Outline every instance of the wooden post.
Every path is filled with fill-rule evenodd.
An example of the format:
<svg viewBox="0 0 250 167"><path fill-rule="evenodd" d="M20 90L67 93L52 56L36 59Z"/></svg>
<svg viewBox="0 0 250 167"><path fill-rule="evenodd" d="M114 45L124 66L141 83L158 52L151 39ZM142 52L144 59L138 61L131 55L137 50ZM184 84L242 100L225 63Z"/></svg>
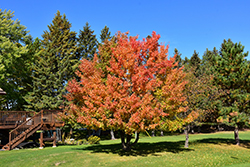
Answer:
<svg viewBox="0 0 250 167"><path fill-rule="evenodd" d="M43 144L44 146L43 141L43 131L41 131L40 134L40 145L39 149L43 149Z"/></svg>
<svg viewBox="0 0 250 167"><path fill-rule="evenodd" d="M41 110L41 122L43 125L43 110Z"/></svg>
<svg viewBox="0 0 250 167"><path fill-rule="evenodd" d="M53 139L54 137L53 143L53 147L56 147L56 131L54 131L53 134Z"/></svg>
<svg viewBox="0 0 250 167"><path fill-rule="evenodd" d="M8 149L10 152L11 148L11 132L9 132L9 149Z"/></svg>

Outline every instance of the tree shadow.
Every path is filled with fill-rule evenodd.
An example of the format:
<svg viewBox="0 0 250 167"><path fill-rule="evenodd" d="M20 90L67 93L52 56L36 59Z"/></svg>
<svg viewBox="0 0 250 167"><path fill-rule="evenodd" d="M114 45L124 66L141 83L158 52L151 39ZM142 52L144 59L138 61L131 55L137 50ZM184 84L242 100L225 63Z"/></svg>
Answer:
<svg viewBox="0 0 250 167"><path fill-rule="evenodd" d="M116 154L117 154L121 156L149 156L147 155L156 156L160 156L160 155L156 153L166 152L177 153L191 151L195 151L192 149L182 147L184 146L184 142L182 141L178 141L180 142L163 142L149 143L145 142L141 143L137 143L132 149L131 151L123 151L121 148L121 144L116 144L96 145L92 145L85 148L76 148L79 150L85 150L92 151L92 153L104 153L111 154L109 153Z"/></svg>
<svg viewBox="0 0 250 167"><path fill-rule="evenodd" d="M189 143L192 144L200 143L215 144L220 145L224 144L231 145L235 145L235 141L234 139L220 138L205 138L207 139L196 140ZM244 147L245 148L250 149L250 140L240 140L240 147Z"/></svg>

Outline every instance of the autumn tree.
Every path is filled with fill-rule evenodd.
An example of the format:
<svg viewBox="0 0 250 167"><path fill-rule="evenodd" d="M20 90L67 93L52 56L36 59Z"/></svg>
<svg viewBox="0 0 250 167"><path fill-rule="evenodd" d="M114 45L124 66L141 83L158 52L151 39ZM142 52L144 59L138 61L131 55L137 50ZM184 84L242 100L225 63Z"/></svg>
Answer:
<svg viewBox="0 0 250 167"><path fill-rule="evenodd" d="M238 128L244 126L244 125L249 126L250 106L249 99L250 101L250 91L249 87L250 83L250 66L246 59L248 52L244 54L244 46L240 43L234 43L229 39L223 42L220 49L220 54L215 56L214 75L214 83L221 87L226 93L226 95L220 97L221 102L218 106L220 118L219 116L218 121L223 122L227 124L235 127L234 133L235 135L235 141L238 146L240 143L238 132Z"/></svg>
<svg viewBox="0 0 250 167"><path fill-rule="evenodd" d="M160 36L153 32L151 38L146 38L139 42L138 37L130 37L126 34L118 33L116 36L116 44L111 47L111 58L107 67L108 76L106 80L103 79L104 73L101 68L95 68L99 61L97 56L91 61L84 59L79 66L79 70L75 73L81 78L80 82L73 80L69 82L67 89L69 93L65 96L71 104L65 109L67 112L67 116L75 119L82 124L92 129L104 129L102 130L113 129L120 132L123 150L130 150L132 146L138 142L139 138L139 133L148 130L152 130L163 126L169 130L175 130L181 127L181 120L177 120L175 116L182 112L185 112L185 108L178 108L178 104L184 100L181 93L177 89L182 90L185 83L177 80L183 76L182 70L174 69L173 66L174 58L168 59L167 55L168 51L168 47L163 46L158 43ZM134 143L131 143L132 134L136 132L138 134Z"/></svg>

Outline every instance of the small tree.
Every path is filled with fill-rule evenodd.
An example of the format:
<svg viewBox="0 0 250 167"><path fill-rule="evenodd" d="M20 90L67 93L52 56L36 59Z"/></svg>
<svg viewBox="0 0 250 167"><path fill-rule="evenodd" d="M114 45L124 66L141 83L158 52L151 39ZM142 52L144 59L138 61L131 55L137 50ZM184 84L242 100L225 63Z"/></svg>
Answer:
<svg viewBox="0 0 250 167"><path fill-rule="evenodd" d="M177 69L173 69L174 58L167 59L168 47L159 45L158 40L160 36L153 32L151 37L138 42L137 37L128 37L127 34L117 33L116 38L117 44L111 48L111 58L107 67L108 73L106 81L103 78L104 73L101 68L95 68L99 61L96 55L94 61L82 60L79 69L76 73L80 78L80 82L73 80L69 82L67 89L69 93L65 96L70 103L66 110L69 117L77 119L77 121L92 129L97 129L101 128L105 130L109 129L113 129L120 132L123 149L128 151L139 139L139 133L143 131L155 129L164 126L170 130L175 130L181 127L181 122L174 125L170 125L174 118L173 116L185 111L185 109L179 109L175 103L183 100L180 94L173 93L171 99L167 90L176 89L185 85L181 82L176 82L179 74L182 73ZM136 132L138 134L134 143L131 143L131 135ZM169 115L171 120L167 120Z"/></svg>

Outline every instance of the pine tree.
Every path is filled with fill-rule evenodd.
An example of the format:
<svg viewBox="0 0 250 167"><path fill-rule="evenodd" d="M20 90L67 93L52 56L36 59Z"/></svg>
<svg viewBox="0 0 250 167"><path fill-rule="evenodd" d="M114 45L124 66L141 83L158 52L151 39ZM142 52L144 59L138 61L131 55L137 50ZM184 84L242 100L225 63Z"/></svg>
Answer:
<svg viewBox="0 0 250 167"><path fill-rule="evenodd" d="M194 50L194 52L191 58L190 59L190 65L194 68L196 69L199 68L201 61L201 59L200 59L198 54L200 54L195 51L197 50Z"/></svg>
<svg viewBox="0 0 250 167"><path fill-rule="evenodd" d="M80 30L78 38L78 42L77 47L78 45L77 54L79 59L87 59L92 60L97 50L98 46L98 42L96 38L96 35L94 35L94 31L90 29L89 23L87 22L85 26L84 25L83 30Z"/></svg>
<svg viewBox="0 0 250 167"><path fill-rule="evenodd" d="M240 143L238 133L238 128L244 125L249 125L250 107L250 91L249 87L250 83L250 66L245 58L248 56L248 52L244 54L244 46L241 45L241 43L234 43L229 39L227 42L225 39L221 46L220 54L215 56L215 64L214 68L215 72L214 74L215 78L214 77L214 82L223 89L226 93L226 95L221 97L221 102L218 106L220 116L218 119L219 122L223 122L229 124L227 125L235 126L235 139L237 146Z"/></svg>
<svg viewBox="0 0 250 167"><path fill-rule="evenodd" d="M111 33L109 30L109 29L106 25L101 31L100 37L101 41L102 44L106 39L108 40L112 38Z"/></svg>
<svg viewBox="0 0 250 167"><path fill-rule="evenodd" d="M198 53L199 54L200 53L195 52L197 51L195 49L194 52L191 58L190 59L190 68L192 68L193 72L194 72L196 77L200 75L199 72L199 71L201 60L199 57Z"/></svg>
<svg viewBox="0 0 250 167"><path fill-rule="evenodd" d="M206 50L203 55L201 62L199 71L200 73L204 73L208 75L212 75L214 72L214 67L213 69L215 61L215 56L218 55L218 51L214 46L213 51L211 51L207 49Z"/></svg>
<svg viewBox="0 0 250 167"><path fill-rule="evenodd" d="M181 57L182 54L179 52L177 48L175 48L174 53L175 56L176 54L175 62L174 63L178 62L177 68L181 68L183 65L183 61Z"/></svg>
<svg viewBox="0 0 250 167"><path fill-rule="evenodd" d="M76 49L76 33L70 30L71 26L65 15L61 16L60 12L58 11L54 18L52 22L48 27L50 31L44 31L43 38L41 41L40 51L36 53L36 59L34 64L32 68L33 72L33 89L26 98L26 101L30 104L26 106L28 110L32 109L33 110L38 111L42 109L58 109L63 103L63 94L65 94L65 86L68 81L74 76L74 71L79 61L75 55Z"/></svg>

